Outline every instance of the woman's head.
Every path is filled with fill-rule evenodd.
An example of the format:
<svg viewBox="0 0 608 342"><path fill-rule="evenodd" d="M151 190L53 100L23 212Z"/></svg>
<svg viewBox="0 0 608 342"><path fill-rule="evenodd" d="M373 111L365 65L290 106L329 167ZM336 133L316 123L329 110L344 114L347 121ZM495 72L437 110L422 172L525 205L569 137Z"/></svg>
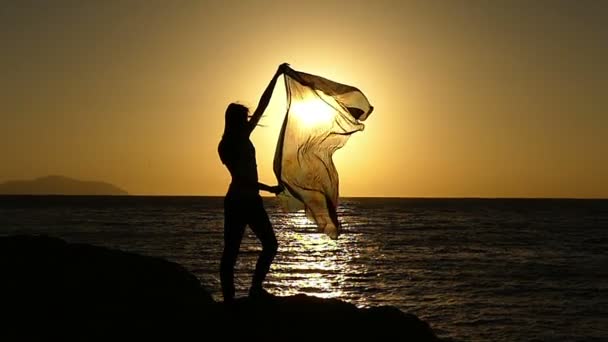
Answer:
<svg viewBox="0 0 608 342"><path fill-rule="evenodd" d="M224 133L241 133L245 132L249 110L246 106L239 104L235 103L231 103L227 108L225 114L225 126Z"/></svg>

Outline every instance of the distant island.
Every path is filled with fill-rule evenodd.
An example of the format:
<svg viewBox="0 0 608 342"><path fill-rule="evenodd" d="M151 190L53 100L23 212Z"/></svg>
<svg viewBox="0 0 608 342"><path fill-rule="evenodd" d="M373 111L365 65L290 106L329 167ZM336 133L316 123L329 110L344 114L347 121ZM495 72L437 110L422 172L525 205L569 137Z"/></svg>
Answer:
<svg viewBox="0 0 608 342"><path fill-rule="evenodd" d="M0 195L129 195L126 191L114 185L105 182L95 181L83 181L61 176L52 175L31 180L22 180L8 181L0 184Z"/></svg>

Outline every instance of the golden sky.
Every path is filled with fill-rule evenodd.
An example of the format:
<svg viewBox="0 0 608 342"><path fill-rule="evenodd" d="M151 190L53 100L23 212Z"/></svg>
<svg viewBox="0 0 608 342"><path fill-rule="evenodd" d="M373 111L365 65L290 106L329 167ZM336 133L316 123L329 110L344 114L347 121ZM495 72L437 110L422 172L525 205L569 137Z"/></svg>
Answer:
<svg viewBox="0 0 608 342"><path fill-rule="evenodd" d="M342 196L460 197L608 197L608 26L608 1L122 1L7 1L0 6L0 180L25 179L54 174L113 183L134 194L165 195L224 195L231 178L216 155L226 104L236 100L253 108L280 62L290 62L293 68L361 88L375 108L363 132L355 134L335 156ZM257 148L259 180L273 185L272 161L279 127L285 112L285 91L281 78L266 114L251 138Z"/></svg>

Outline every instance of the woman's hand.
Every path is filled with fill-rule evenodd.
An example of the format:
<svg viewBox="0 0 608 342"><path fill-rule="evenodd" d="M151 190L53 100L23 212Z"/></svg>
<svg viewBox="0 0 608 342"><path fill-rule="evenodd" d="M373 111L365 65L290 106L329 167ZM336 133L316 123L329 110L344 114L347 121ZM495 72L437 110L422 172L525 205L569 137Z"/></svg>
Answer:
<svg viewBox="0 0 608 342"><path fill-rule="evenodd" d="M278 75L283 74L288 70L290 66L289 63L283 63L278 67L277 74Z"/></svg>
<svg viewBox="0 0 608 342"><path fill-rule="evenodd" d="M263 183L258 183L259 189L265 191L276 194L278 194L284 190L284 187L281 185L273 186L269 186Z"/></svg>
<svg viewBox="0 0 608 342"><path fill-rule="evenodd" d="M284 190L284 187L281 185L276 185L278 186L274 186L270 187L270 192L278 195L280 193Z"/></svg>
<svg viewBox="0 0 608 342"><path fill-rule="evenodd" d="M277 71L264 91L253 114L250 119L248 123L248 128L250 134L258 123L267 107L272 96L273 91L277 81L280 75L285 72L289 69L289 64L285 63L282 63L277 70Z"/></svg>

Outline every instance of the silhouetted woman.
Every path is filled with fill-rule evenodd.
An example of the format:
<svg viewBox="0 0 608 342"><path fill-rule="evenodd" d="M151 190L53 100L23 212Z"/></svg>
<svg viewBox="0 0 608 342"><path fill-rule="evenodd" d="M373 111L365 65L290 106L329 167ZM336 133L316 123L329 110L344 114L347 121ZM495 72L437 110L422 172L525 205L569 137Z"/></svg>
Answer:
<svg viewBox="0 0 608 342"><path fill-rule="evenodd" d="M259 190L263 190L275 193L280 192L281 188L277 186L272 187L258 182L255 148L248 137L256 126L269 103L275 85L278 78L285 70L287 64L281 64L264 92L254 113L248 121L248 108L242 105L233 103L228 106L225 115L225 128L218 150L221 159L231 174L232 180L224 201L224 247L220 269L220 275L224 302L232 302L235 296L234 279L234 268L245 228L248 224L262 244L263 248L257 262L249 294L251 296L265 296L270 295L263 289L262 284L269 270L278 248L277 240L262 201Z"/></svg>

